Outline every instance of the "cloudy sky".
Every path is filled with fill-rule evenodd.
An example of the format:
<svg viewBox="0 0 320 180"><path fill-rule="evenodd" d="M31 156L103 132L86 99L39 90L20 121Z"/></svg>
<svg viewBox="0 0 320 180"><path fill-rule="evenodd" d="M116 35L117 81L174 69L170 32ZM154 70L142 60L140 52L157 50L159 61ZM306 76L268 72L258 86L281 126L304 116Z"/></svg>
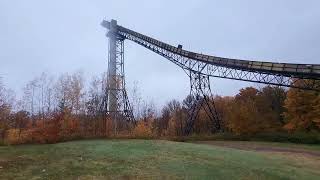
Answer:
<svg viewBox="0 0 320 180"><path fill-rule="evenodd" d="M303 1L299 0L189 0L107 0L27 0L0 0L0 75L7 86L18 92L32 78L46 72L55 75L66 72L71 72L82 70L89 81L92 76L107 70L107 40L105 36L105 30L99 24L104 19L116 19L120 25L169 43L173 45L182 44L185 49L208 54L234 58L289 62L296 63L320 63L320 7L320 1L316 0ZM189 82L187 77L181 69L162 57L127 40L125 49L126 57L125 62L127 86L132 89L133 82L138 81L140 90L148 99L152 99L156 104L161 105L171 99L183 99L189 92ZM222 95L234 95L242 87L256 84L220 79L212 79L211 85L214 93Z"/></svg>

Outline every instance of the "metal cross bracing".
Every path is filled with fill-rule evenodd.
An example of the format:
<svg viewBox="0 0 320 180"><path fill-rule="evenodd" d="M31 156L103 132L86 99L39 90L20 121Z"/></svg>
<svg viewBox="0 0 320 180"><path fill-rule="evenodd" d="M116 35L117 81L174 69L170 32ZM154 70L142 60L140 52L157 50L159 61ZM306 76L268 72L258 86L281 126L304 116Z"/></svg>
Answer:
<svg viewBox="0 0 320 180"><path fill-rule="evenodd" d="M319 84L316 84L316 79L312 79L307 81L301 81L301 83L296 83L294 82L301 79L286 76L279 74L273 74L264 72L254 71L246 71L239 69L233 69L231 68L218 66L199 61L194 60L171 52L147 42L134 36L124 33L120 33L127 39L131 40L141 45L166 58L172 62L179 66L187 72L188 70L190 73L190 79L191 91L190 95L194 97L195 101L191 108L188 112L188 117L186 124L184 135L188 135L192 133L192 129L197 118L197 116L201 108L205 109L206 113L210 119L212 123L212 132L217 132L221 131L221 121L214 105L209 84L209 77L215 77L238 80L281 86L290 87L294 87L302 89L311 90L320 89Z"/></svg>
<svg viewBox="0 0 320 180"><path fill-rule="evenodd" d="M215 108L211 93L209 77L214 77L237 80L273 85L303 89L308 90L320 91L319 83L320 79L320 65L316 64L300 64L278 63L243 60L224 58L206 55L183 50L181 45L175 47L131 30L117 25L115 19L110 22L104 20L101 25L105 27L113 34L121 38L121 41L127 39L132 41L164 57L180 67L187 73L190 79L191 90L190 94L194 101L192 107L189 111L189 118L186 123L185 134L187 135L191 133L194 122L200 109L203 108L206 112L212 122L212 131L216 132L221 130L221 122ZM112 40L111 36L108 41Z"/></svg>
<svg viewBox="0 0 320 180"><path fill-rule="evenodd" d="M167 44L155 39L141 34L118 25L118 33L121 34L131 36L139 40L141 45L149 44L160 48L170 53L184 57L195 61L199 61L209 65L209 64L220 67L225 67L231 69L246 71L251 72L258 72L264 74L275 75L293 78L304 79L313 79L320 80L320 64L303 64L281 63L276 63L272 62L260 61L245 60L225 58L196 53L182 49L181 44L177 47ZM103 25L110 23L103 20ZM133 40L135 43L140 43L134 40ZM148 48L150 46L144 46Z"/></svg>
<svg viewBox="0 0 320 180"><path fill-rule="evenodd" d="M294 76L281 74L269 73L264 71L252 70L247 70L232 68L210 64L200 61L188 58L172 52L148 42L140 38L124 32L118 32L122 35L127 39L132 41L160 55L166 58L177 65L184 69L191 71L196 72L213 77L238 80L259 83L281 86L288 87L298 88L308 90L315 90L320 91L319 83L315 82L320 80L320 75L318 79L316 78L312 79L300 77L298 78ZM305 83L299 83L297 86L294 82L301 79L309 80L307 81L302 81ZM198 66L202 67L199 72L197 68Z"/></svg>
<svg viewBox="0 0 320 180"><path fill-rule="evenodd" d="M113 31L109 31L107 35L109 38L108 61L108 69L106 93L105 101L104 103L107 116L111 118L113 121L115 133L116 134L118 121L121 119L125 119L129 122L135 122L133 114L131 105L130 105L129 101L125 87L126 87L125 83L124 62L124 38L120 35L116 33L113 28Z"/></svg>
<svg viewBox="0 0 320 180"><path fill-rule="evenodd" d="M201 109L203 108L211 122L211 128L210 128L212 132L213 133L221 131L221 119L219 116L218 112L216 110L215 104L213 100L211 92L209 76L198 73L196 73L191 71L189 72L190 84L191 87L190 92L190 96L192 100L192 105L188 112L188 118L186 122L186 125L184 135L189 135L192 131L193 126L196 119Z"/></svg>

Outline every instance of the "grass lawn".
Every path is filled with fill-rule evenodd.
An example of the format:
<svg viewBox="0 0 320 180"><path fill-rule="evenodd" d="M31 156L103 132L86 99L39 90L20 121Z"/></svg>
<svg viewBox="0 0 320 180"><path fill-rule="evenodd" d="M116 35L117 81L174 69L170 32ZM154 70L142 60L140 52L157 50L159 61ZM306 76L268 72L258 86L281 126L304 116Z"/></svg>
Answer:
<svg viewBox="0 0 320 180"><path fill-rule="evenodd" d="M284 153L262 152L208 144L199 144L175 142L156 140L87 140L45 145L30 145L8 146L0 146L0 179L222 179L226 180L233 179L320 179L320 156L318 156ZM282 146L293 148L298 148L315 151L320 151L319 146L309 147L305 145L301 146L270 143L271 147ZM267 142L262 144L268 146Z"/></svg>

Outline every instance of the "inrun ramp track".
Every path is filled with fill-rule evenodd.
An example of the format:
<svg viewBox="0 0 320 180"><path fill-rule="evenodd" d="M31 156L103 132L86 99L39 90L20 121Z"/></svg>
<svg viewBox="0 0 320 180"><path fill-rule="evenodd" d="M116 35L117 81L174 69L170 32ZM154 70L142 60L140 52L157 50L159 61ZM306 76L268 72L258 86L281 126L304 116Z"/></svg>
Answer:
<svg viewBox="0 0 320 180"><path fill-rule="evenodd" d="M311 90L315 90L319 91L319 87L315 82L320 79L320 64L303 64L283 63L279 63L263 61L258 61L234 59L207 55L189 51L182 49L181 45L176 47L163 42L154 38L142 34L121 26L117 25L116 32L111 32L117 34L118 38L131 40L132 41L147 48L164 57L186 70L214 77L224 78L261 83L275 85ZM101 25L109 29L111 22L103 21ZM307 79L309 80L301 83L293 83L296 81L301 79Z"/></svg>

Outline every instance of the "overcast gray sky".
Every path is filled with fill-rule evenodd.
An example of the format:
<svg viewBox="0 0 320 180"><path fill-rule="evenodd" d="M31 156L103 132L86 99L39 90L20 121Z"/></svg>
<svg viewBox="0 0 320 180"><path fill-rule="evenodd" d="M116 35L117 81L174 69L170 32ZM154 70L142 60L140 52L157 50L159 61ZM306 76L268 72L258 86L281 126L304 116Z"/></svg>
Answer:
<svg viewBox="0 0 320 180"><path fill-rule="evenodd" d="M18 92L27 82L44 71L53 74L59 74L65 72L84 71L87 79L102 72L107 70L107 40L105 36L105 30L100 25L102 19L116 19L120 25L169 43L173 45L182 44L185 49L213 55L235 58L289 62L296 63L320 63L320 7L320 1L316 0L219 0L114 0L53 0L49 1L39 0L0 0L0 75L7 86ZM125 55L126 80L130 89L136 80L142 92L149 99L153 99L156 104L161 105L172 98L183 99L189 92L189 82L187 77L181 69L162 57L131 42L126 41ZM255 84L229 80L212 79L212 88L214 93L222 95L234 95L242 87Z"/></svg>

